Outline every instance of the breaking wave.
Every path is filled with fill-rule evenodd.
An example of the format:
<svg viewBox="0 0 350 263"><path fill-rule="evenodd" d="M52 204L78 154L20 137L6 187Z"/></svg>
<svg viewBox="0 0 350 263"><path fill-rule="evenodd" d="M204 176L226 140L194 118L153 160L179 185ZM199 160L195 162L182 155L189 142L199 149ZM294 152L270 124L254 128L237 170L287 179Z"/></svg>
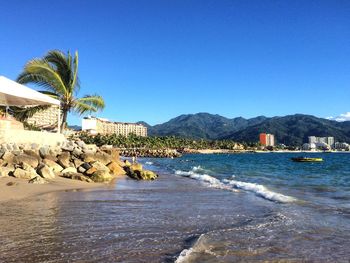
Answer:
<svg viewBox="0 0 350 263"><path fill-rule="evenodd" d="M255 193L256 195L268 200L273 201L284 203L294 202L296 199L290 196L288 196L272 191L268 189L263 185L258 184L239 181L238 180L226 179L220 180L214 177L207 174L203 174L197 173L204 170L199 166L196 167L193 167L191 171L187 171L176 170L174 174L197 180L203 182L208 186L214 188L229 190L235 192L239 189Z"/></svg>

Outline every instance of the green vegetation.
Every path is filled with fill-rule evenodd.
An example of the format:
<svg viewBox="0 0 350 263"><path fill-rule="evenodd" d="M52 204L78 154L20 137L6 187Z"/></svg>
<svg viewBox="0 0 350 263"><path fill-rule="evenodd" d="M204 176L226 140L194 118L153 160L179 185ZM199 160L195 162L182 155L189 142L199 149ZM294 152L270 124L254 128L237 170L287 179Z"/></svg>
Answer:
<svg viewBox="0 0 350 263"><path fill-rule="evenodd" d="M205 140L203 139L197 140L172 136L158 137L143 137L134 135L130 135L127 137L120 135L113 134L111 135L102 135L100 134L93 136L86 133L81 133L79 137L86 143L91 144L96 144L97 146L101 146L106 144L115 146L119 148L135 148L158 149L173 149L182 150L186 148L193 149L226 149L233 150L237 145L237 143L231 140Z"/></svg>
<svg viewBox="0 0 350 263"><path fill-rule="evenodd" d="M62 52L57 50L53 50L48 52L43 58L30 60L25 66L22 73L18 76L17 81L22 84L31 83L35 84L45 89L45 90L41 92L60 100L61 104L62 116L61 131L63 131L66 125L68 112L73 111L82 114L88 112L95 112L104 108L104 101L102 97L97 95L87 95L81 98L76 98L75 95L80 89L80 85L78 75L78 52L75 52L74 59L68 51L67 55ZM42 108L35 108L38 110L42 110Z"/></svg>

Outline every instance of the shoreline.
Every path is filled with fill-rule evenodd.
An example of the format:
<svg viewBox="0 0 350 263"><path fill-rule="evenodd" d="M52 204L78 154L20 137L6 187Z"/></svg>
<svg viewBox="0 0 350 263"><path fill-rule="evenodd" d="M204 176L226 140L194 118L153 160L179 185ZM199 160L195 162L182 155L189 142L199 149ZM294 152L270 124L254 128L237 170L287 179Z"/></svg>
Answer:
<svg viewBox="0 0 350 263"><path fill-rule="evenodd" d="M40 195L54 192L75 191L91 190L104 189L112 187L115 187L115 180L118 180L118 178L114 180L107 184L103 183L89 183L81 181L57 177L51 180L45 184L30 184L26 179L20 179L12 177L4 177L0 179L0 204L3 203L34 197Z"/></svg>

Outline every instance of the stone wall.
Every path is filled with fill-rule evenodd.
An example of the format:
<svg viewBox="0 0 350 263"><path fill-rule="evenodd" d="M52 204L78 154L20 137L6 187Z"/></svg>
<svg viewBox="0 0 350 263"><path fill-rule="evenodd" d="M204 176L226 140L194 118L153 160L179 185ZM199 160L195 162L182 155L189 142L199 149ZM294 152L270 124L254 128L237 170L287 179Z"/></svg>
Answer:
<svg viewBox="0 0 350 263"><path fill-rule="evenodd" d="M28 144L33 144L31 143L42 145L48 145L53 146L62 145L66 140L66 139L63 134L46 132L32 131L25 130L7 129L3 129L5 130L0 130L0 144L5 143Z"/></svg>

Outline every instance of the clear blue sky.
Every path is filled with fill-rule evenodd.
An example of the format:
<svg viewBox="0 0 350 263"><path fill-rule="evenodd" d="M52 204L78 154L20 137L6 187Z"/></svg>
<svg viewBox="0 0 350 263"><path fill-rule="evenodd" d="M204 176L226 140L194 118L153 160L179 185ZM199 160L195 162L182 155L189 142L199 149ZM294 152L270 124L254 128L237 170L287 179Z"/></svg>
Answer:
<svg viewBox="0 0 350 263"><path fill-rule="evenodd" d="M350 111L350 1L278 0L274 1L176 0L122 0L104 0L34 1L12 0L2 2L0 12L0 74L15 80L26 62L35 57L41 57L50 49L79 51L80 59L79 71L82 87L78 95L97 93L105 97L106 109L97 115L117 121L145 121L151 124L161 123L180 114L203 112L215 113L228 117L242 116L247 118L259 115L272 116L299 113L312 114L320 117L335 116ZM79 116L70 115L69 124L80 124Z"/></svg>

